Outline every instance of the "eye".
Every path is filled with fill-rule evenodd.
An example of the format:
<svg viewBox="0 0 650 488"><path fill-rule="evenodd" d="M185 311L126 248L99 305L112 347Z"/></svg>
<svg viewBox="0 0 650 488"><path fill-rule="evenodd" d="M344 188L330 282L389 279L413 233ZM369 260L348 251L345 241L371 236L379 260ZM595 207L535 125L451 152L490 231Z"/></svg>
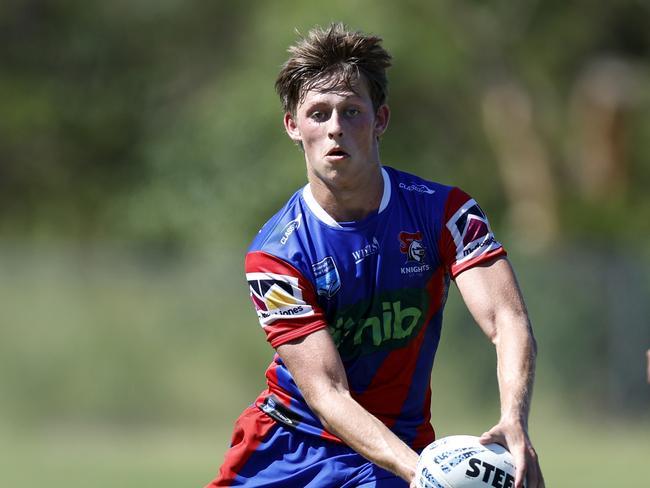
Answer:
<svg viewBox="0 0 650 488"><path fill-rule="evenodd" d="M358 115L359 115L360 111L359 109L355 107L351 107L346 110L346 115L349 117L354 117Z"/></svg>
<svg viewBox="0 0 650 488"><path fill-rule="evenodd" d="M323 111L315 110L309 114L309 117L313 120L317 122L322 122L326 119L326 115Z"/></svg>

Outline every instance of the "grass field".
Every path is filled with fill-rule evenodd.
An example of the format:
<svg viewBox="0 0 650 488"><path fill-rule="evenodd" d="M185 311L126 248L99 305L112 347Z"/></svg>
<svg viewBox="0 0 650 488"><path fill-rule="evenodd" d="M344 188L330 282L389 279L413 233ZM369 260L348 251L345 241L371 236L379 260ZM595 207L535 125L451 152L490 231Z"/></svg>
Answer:
<svg viewBox="0 0 650 488"><path fill-rule="evenodd" d="M530 433L539 456L546 483L549 488L579 487L592 488L610 487L625 488L638 488L650 486L646 468L650 459L650 426L647 422L627 425L620 421L609 424L595 419L585 420L591 416L586 412L582 413L557 409L548 405L544 407L538 404L532 417ZM446 424L447 429L438 429L439 436L467 432L478 436L489 423L475 417L465 416L462 420L457 417Z"/></svg>
<svg viewBox="0 0 650 488"><path fill-rule="evenodd" d="M107 431L74 429L70 432L52 432L39 436L34 434L17 436L10 439L4 438L0 443L4 455L0 464L2 471L2 486L13 487L46 486L55 488L90 487L98 488L121 487L202 487L209 481L218 467L217 456L221 456L219 440L200 434L157 431Z"/></svg>
<svg viewBox="0 0 650 488"><path fill-rule="evenodd" d="M207 430L193 431L84 430L71 428L40 434L3 436L0 442L0 449L3 453L0 463L2 486L12 487L45 486L52 488L106 488L113 487L130 488L155 487L160 488L201 487L213 477L222 458L229 433L220 429L212 435ZM648 486L647 468L650 457L650 426L612 426L547 419L532 431L539 452L548 487L639 488ZM475 421L448 424L449 432L440 431L441 435L471 431Z"/></svg>
<svg viewBox="0 0 650 488"><path fill-rule="evenodd" d="M251 401L263 385L263 371L272 356L248 303L239 258L223 255L209 261L185 262L175 267L152 261L145 262L108 252L81 252L57 249L34 252L0 248L0 463L0 486L64 488L201 487L215 475L229 441L231 427L239 411ZM650 486L647 464L650 459L650 422L649 415L611 416L602 408L587 409L585 402L569 402L547 365L551 355L542 356L530 429L549 487L612 487L633 488ZM462 433L479 435L495 421L498 414L494 396L493 361L487 344L476 347L472 368L463 370L453 333L445 333L434 370L433 418L439 436ZM540 333L540 349L547 352L554 346ZM453 298L447 320L455 320Z"/></svg>

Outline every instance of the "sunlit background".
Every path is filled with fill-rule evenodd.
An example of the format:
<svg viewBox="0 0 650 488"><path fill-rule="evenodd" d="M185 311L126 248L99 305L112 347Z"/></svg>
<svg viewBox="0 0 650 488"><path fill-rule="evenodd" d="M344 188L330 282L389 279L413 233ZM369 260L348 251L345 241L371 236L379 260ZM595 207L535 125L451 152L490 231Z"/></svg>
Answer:
<svg viewBox="0 0 650 488"><path fill-rule="evenodd" d="M529 307L539 345L538 371L530 428L549 487L647 487L650 452L650 392L645 355L650 344L650 4L645 0L592 1L332 0L327 2L265 1L134 0L90 1L3 0L0 4L0 480L2 486L100 487L199 487L213 478L227 448L234 419L264 387L263 373L273 353L256 321L243 275L243 254L260 225L306 180L303 157L284 134L273 81L298 31L340 20L354 28L382 36L395 61L389 73L392 121L381 143L382 162L436 181L460 186L480 201L517 271ZM494 353L452 289L433 377L433 421L439 436L463 433L479 435L499 419Z"/></svg>

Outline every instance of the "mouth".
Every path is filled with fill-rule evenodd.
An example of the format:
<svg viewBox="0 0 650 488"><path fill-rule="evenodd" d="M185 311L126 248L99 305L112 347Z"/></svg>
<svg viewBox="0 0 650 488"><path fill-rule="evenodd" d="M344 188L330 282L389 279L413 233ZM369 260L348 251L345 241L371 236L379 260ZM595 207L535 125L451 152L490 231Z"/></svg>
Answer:
<svg viewBox="0 0 650 488"><path fill-rule="evenodd" d="M336 147L331 149L326 153L326 157L334 159L342 159L348 157L350 155L339 147Z"/></svg>

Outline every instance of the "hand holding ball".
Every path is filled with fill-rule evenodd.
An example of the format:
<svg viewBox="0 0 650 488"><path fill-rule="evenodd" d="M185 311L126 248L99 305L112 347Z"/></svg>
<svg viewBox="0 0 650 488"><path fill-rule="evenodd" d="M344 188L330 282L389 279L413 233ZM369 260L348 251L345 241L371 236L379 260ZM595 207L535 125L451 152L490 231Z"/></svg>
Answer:
<svg viewBox="0 0 650 488"><path fill-rule="evenodd" d="M478 437L465 435L457 435L439 439L428 446L422 451L416 470L416 487L421 488L514 488L515 466L511 455L504 447L498 444L481 445Z"/></svg>

